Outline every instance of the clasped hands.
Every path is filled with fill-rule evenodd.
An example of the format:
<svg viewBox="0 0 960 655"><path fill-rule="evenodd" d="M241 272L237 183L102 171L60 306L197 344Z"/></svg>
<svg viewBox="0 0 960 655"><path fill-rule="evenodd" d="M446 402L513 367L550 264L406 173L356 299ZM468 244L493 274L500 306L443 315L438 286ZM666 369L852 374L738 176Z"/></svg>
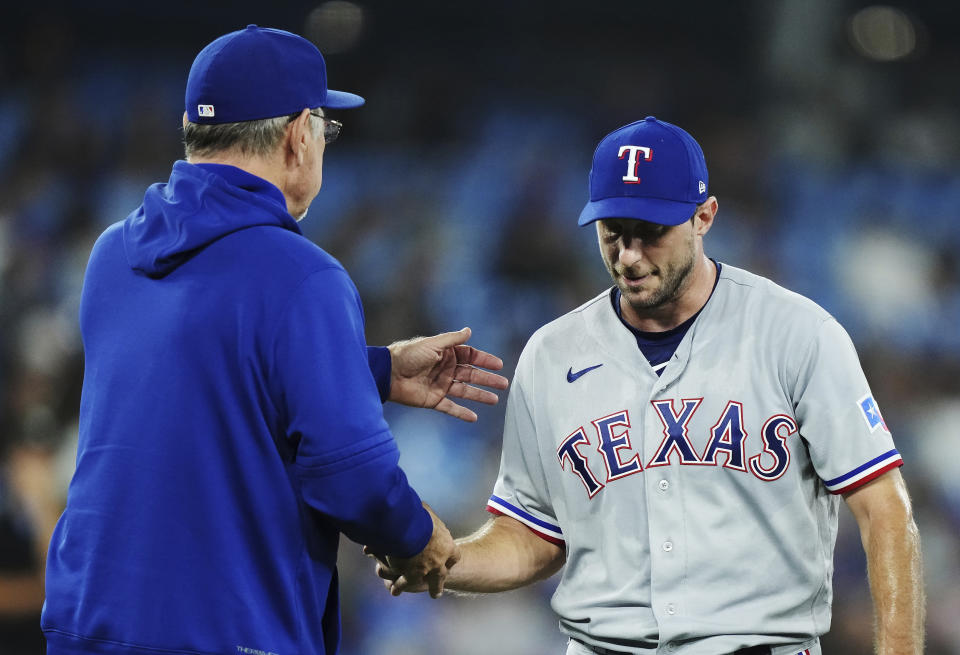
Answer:
<svg viewBox="0 0 960 655"><path fill-rule="evenodd" d="M502 368L503 362L498 357L465 344L472 334L469 327L458 331L397 342L388 346L391 356L391 383L389 400L410 406L434 409L464 421L476 422L476 413L454 402L453 397L492 405L498 402L497 394L472 385L478 385L500 390L507 389L508 379L492 372ZM433 521L433 531L427 546L418 554L409 558L399 558L376 553L364 546L364 553L376 559L378 574L392 594L428 591L433 598L441 596L448 573L460 558L460 551L447 528L430 507L424 504Z"/></svg>
<svg viewBox="0 0 960 655"><path fill-rule="evenodd" d="M431 598L437 598L442 594L445 582L450 570L460 560L460 550L446 526L425 502L424 507L429 513L433 521L433 532L427 545L420 553L409 558L400 558L378 554L368 547L364 547L363 552L377 561L376 569L377 575L384 579L384 584L393 596L398 596L403 592L418 592L429 591Z"/></svg>

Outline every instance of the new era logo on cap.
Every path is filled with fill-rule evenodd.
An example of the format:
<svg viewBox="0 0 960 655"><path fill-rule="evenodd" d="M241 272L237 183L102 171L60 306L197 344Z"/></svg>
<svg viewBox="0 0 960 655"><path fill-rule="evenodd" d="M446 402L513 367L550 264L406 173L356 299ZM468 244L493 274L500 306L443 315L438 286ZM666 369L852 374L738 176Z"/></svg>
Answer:
<svg viewBox="0 0 960 655"><path fill-rule="evenodd" d="M202 105L198 105L198 116L202 118L210 118L215 116L215 111L213 105Z"/></svg>
<svg viewBox="0 0 960 655"><path fill-rule="evenodd" d="M608 218L630 218L668 225L677 225L690 219L696 207L707 200L708 173L702 150L690 134L675 125L649 117L620 128L606 136L596 148L589 177L589 199L578 220L580 226Z"/></svg>

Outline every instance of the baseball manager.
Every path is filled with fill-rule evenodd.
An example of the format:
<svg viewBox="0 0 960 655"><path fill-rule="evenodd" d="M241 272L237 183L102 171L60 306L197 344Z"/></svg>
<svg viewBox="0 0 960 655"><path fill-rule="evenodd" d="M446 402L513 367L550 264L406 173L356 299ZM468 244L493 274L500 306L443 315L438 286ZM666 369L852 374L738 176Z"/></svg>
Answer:
<svg viewBox="0 0 960 655"><path fill-rule="evenodd" d="M365 346L362 302L341 264L301 234L298 224L321 187L323 155L342 127L326 111L363 105L360 96L327 89L325 62L314 44L290 32L251 26L216 39L198 54L188 76L183 124L187 160L175 162L169 183L150 186L140 207L100 236L92 251L82 291L80 320L86 360L81 404L77 466L49 551L42 625L51 655L320 655L336 653L341 636L336 561L340 533L392 555L392 563L439 594L458 549L442 522L423 504L398 465L398 448L383 417L382 399L433 408L470 421L477 417L450 397L495 402L497 396L470 383L505 389L506 379L475 367L501 368L499 359L465 345L470 330L403 342L380 349Z"/></svg>

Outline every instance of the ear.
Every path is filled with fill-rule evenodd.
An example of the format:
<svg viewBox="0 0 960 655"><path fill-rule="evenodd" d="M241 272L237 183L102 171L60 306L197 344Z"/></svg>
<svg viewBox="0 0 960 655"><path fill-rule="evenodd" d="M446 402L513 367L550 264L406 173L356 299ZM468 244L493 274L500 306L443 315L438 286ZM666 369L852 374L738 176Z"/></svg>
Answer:
<svg viewBox="0 0 960 655"><path fill-rule="evenodd" d="M182 127L185 128L187 123L189 122L188 119L188 115L186 111L184 111L182 118Z"/></svg>
<svg viewBox="0 0 960 655"><path fill-rule="evenodd" d="M302 165L307 147L307 140L313 137L309 127L310 113L309 108L304 108L296 119L291 122L287 127L286 136L284 143L285 162L288 168Z"/></svg>
<svg viewBox="0 0 960 655"><path fill-rule="evenodd" d="M718 203L715 196L710 196L706 201L699 206L694 218L694 227L697 235L702 236L706 234L712 226L718 209Z"/></svg>

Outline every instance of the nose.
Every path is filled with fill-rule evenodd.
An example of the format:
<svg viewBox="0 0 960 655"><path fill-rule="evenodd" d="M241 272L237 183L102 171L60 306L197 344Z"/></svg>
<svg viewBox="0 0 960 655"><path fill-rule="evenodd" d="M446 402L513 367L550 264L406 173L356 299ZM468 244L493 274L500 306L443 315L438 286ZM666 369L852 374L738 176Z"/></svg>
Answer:
<svg viewBox="0 0 960 655"><path fill-rule="evenodd" d="M643 259L643 253L642 251L643 243L641 239L625 235L621 240L621 246L619 252L619 260L622 265L626 267L632 266Z"/></svg>

